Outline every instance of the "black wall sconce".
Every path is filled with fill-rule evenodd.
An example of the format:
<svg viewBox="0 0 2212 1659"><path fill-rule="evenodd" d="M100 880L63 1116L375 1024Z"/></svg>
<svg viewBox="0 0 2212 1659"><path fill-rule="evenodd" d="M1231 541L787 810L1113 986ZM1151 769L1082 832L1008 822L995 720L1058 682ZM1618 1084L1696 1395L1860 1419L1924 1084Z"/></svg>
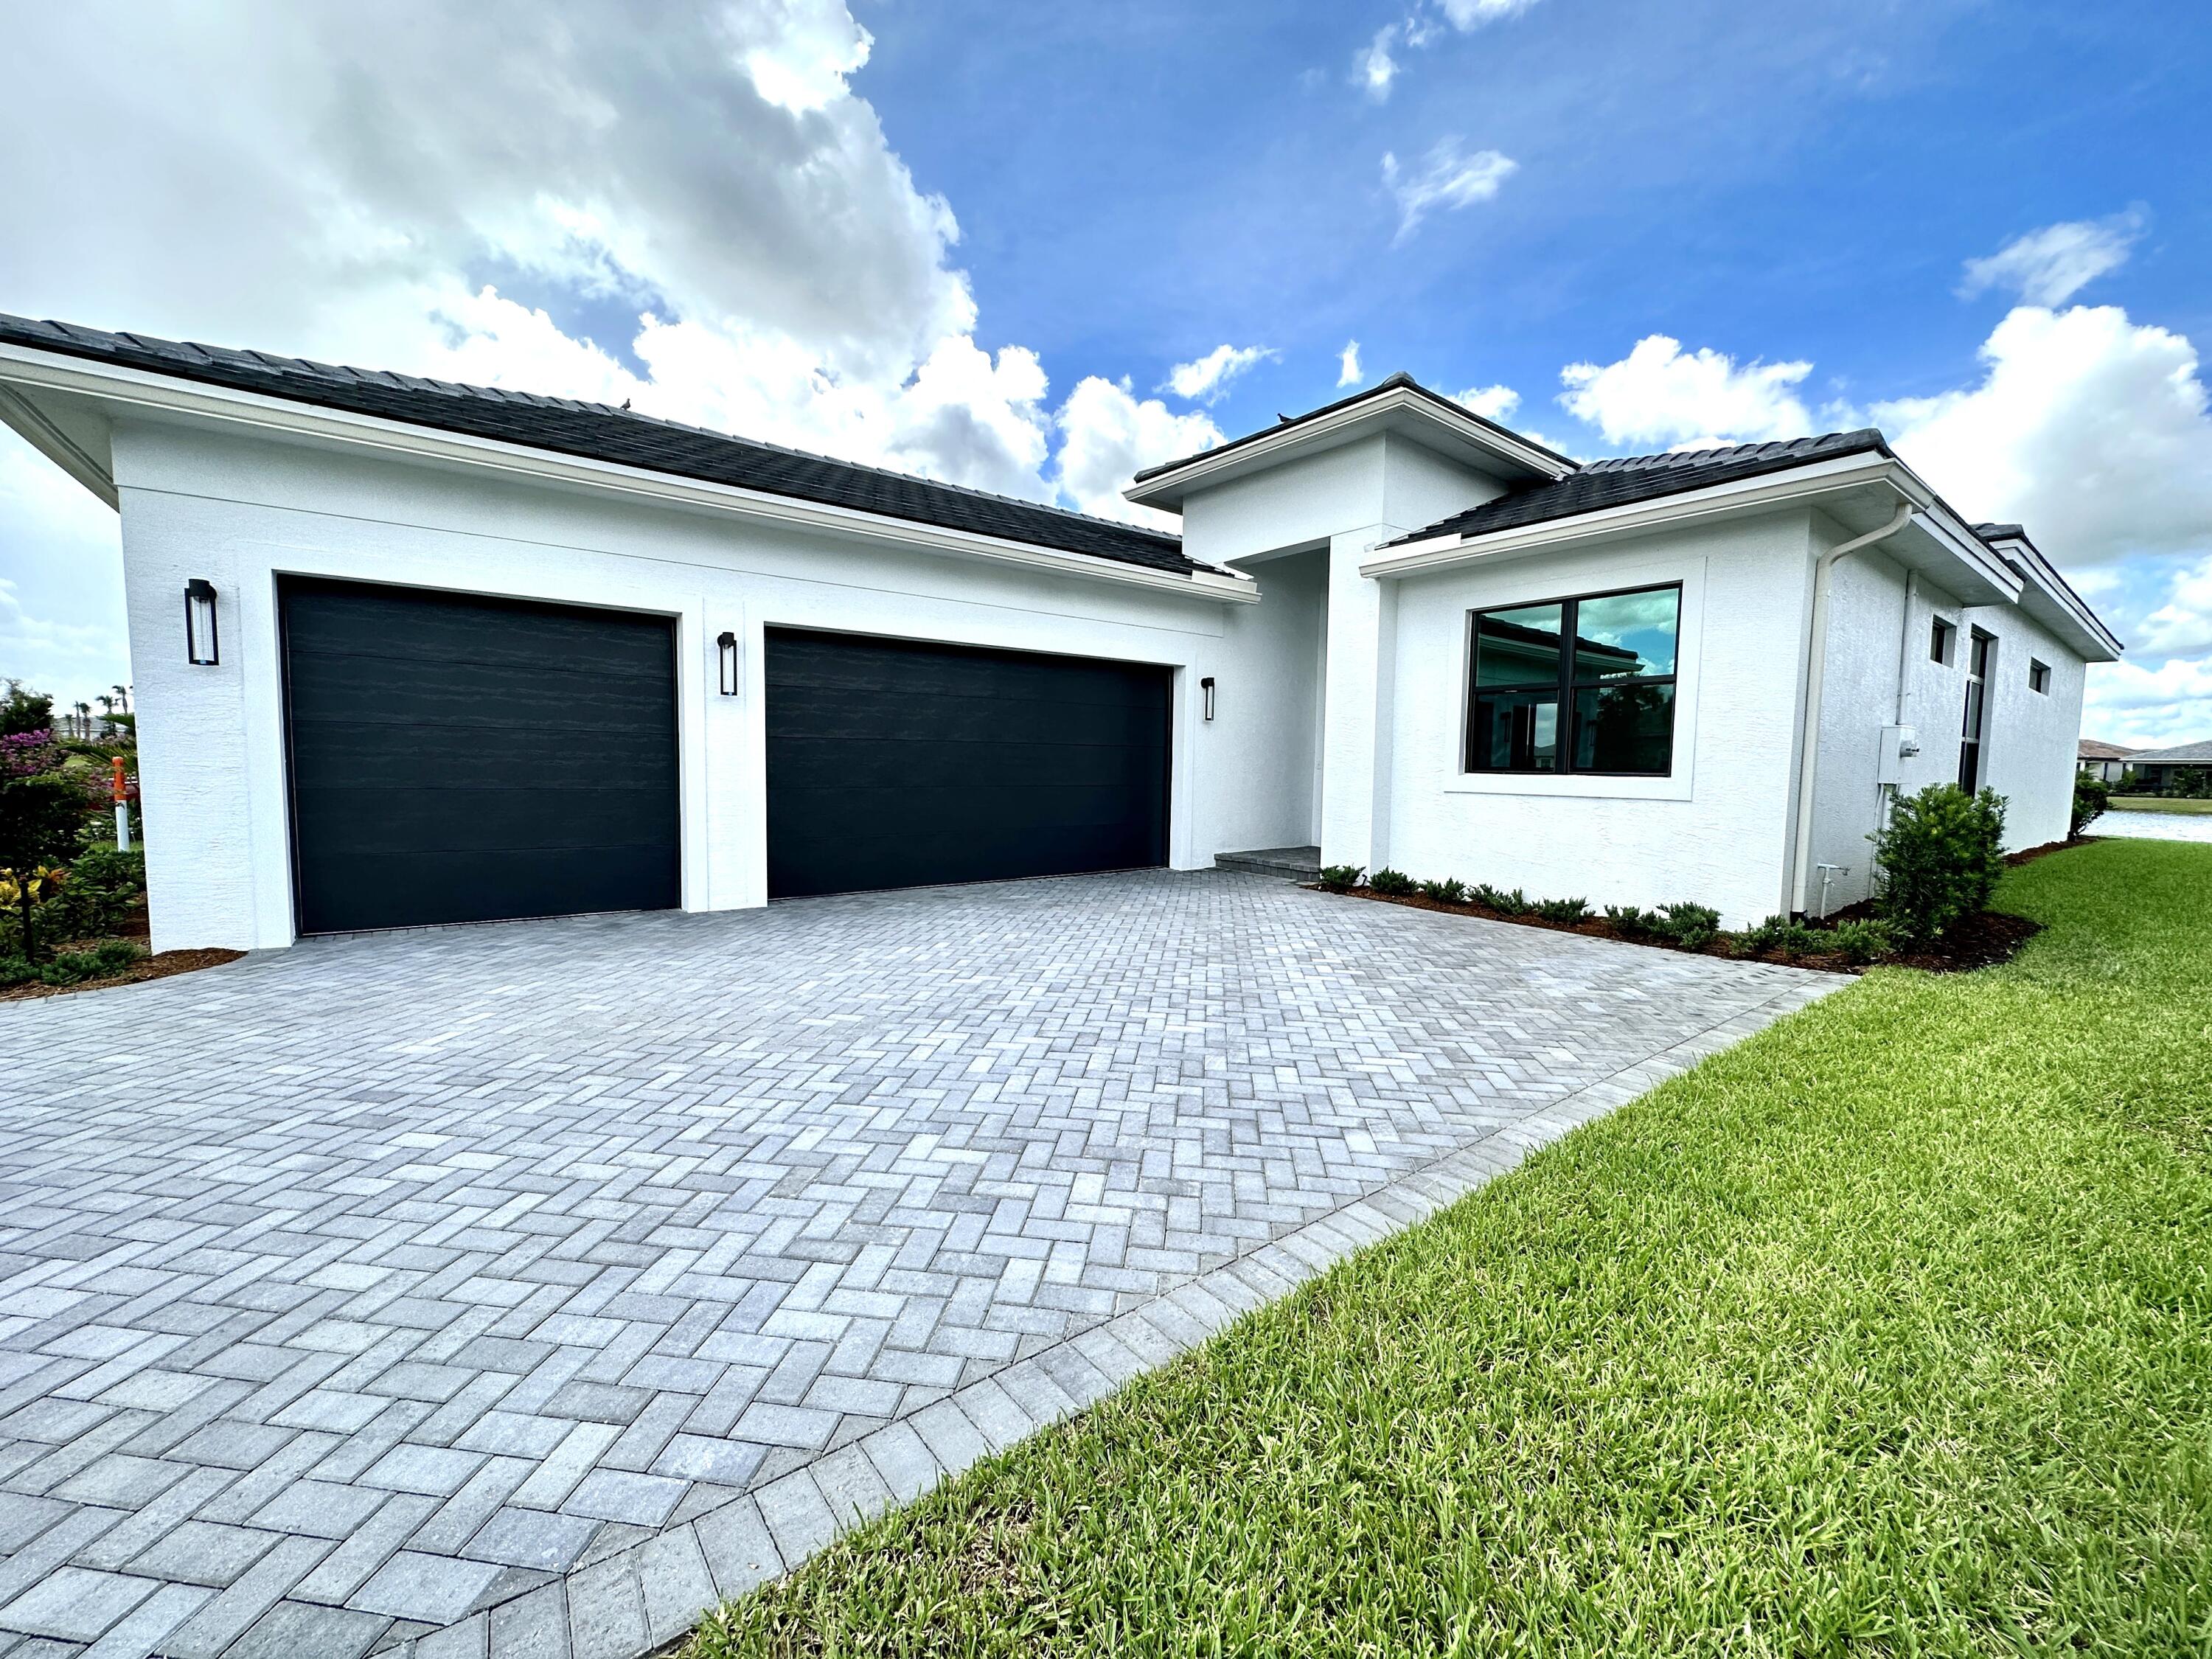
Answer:
<svg viewBox="0 0 2212 1659"><path fill-rule="evenodd" d="M1200 684L1202 694L1202 716L1204 720L1210 722L1215 718L1215 678L1211 676L1201 678Z"/></svg>
<svg viewBox="0 0 2212 1659"><path fill-rule="evenodd" d="M216 591L208 580L195 578L188 580L185 591L185 617L188 665L217 665L219 662Z"/></svg>
<svg viewBox="0 0 2212 1659"><path fill-rule="evenodd" d="M734 632L725 630L717 636L719 671L719 689L721 696L738 696L738 643Z"/></svg>

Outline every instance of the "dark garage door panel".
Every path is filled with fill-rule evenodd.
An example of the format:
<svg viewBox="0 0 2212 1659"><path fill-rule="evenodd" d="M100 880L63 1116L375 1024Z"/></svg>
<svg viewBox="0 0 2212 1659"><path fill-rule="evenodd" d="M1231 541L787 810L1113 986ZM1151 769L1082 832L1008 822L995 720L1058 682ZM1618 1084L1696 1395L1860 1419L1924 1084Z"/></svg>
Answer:
<svg viewBox="0 0 2212 1659"><path fill-rule="evenodd" d="M1158 866L1166 863L1171 670L1153 665L770 629L766 641L769 894L778 896Z"/></svg>
<svg viewBox="0 0 2212 1659"><path fill-rule="evenodd" d="M304 933L676 905L679 901L678 791L673 623L663 618L349 583L287 579L281 586L299 923Z"/></svg>

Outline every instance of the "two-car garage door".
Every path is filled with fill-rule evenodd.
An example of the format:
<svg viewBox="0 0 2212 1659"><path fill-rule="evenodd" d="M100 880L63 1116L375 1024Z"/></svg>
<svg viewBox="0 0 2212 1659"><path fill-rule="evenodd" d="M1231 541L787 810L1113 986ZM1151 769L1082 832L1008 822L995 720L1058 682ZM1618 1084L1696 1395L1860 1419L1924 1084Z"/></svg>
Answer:
<svg viewBox="0 0 2212 1659"><path fill-rule="evenodd" d="M280 586L299 927L314 933L678 905L681 899L675 628L669 618L345 582L287 579ZM765 656L769 895L776 896L1158 865L1166 862L1170 670L1146 665L770 629Z"/></svg>

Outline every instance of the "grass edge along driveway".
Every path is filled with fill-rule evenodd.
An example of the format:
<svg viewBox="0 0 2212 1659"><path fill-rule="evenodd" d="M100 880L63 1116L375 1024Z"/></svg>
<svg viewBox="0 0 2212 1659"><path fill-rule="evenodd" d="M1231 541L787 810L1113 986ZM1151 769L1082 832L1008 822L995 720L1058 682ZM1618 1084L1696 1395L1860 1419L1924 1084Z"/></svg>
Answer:
<svg viewBox="0 0 2212 1659"><path fill-rule="evenodd" d="M2111 840L2011 872L1999 902L2048 926L2014 963L1965 976L1883 969L1586 1127L1443 1214L1346 1262L1184 1358L835 1544L798 1571L710 1617L685 1659L757 1654L1689 1653L2212 1653L2212 847Z"/></svg>

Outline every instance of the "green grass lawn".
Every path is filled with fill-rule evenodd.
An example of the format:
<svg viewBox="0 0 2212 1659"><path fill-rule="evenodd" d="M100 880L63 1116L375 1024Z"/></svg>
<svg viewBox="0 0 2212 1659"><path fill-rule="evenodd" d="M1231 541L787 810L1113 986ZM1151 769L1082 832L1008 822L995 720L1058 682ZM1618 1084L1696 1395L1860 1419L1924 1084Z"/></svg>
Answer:
<svg viewBox="0 0 2212 1659"><path fill-rule="evenodd" d="M2132 811L2155 811L2194 815L2212 814L2212 799L2152 797L2113 797L2109 803L2111 809Z"/></svg>
<svg viewBox="0 0 2212 1659"><path fill-rule="evenodd" d="M862 1530L708 1623L686 1659L757 1654L2212 1654L2212 847L2108 840L2012 871L1999 903L2048 924L2014 963L1964 976L1882 969L1534 1158L1520 1170L1240 1323L1199 1352Z"/></svg>

